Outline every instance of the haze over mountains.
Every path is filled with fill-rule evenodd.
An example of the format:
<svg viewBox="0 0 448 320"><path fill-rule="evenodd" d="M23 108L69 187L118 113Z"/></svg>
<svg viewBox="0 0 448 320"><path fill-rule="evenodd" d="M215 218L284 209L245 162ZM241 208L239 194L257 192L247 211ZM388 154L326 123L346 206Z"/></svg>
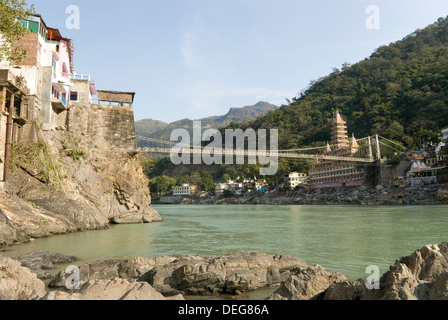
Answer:
<svg viewBox="0 0 448 320"><path fill-rule="evenodd" d="M229 112L225 115L208 117L199 119L202 123L202 127L205 129L210 128L218 128L227 126L233 122L236 123L241 123L247 121L252 121L257 119L257 117L266 115L270 111L277 110L278 106L262 101L254 105L240 108L230 108ZM176 129L186 129L191 132L193 124L193 119L184 119L169 123L164 123L166 122L150 119L143 119L145 120L136 121L135 126L137 136L152 138L152 139L169 140L172 131ZM139 139L139 145L141 142Z"/></svg>

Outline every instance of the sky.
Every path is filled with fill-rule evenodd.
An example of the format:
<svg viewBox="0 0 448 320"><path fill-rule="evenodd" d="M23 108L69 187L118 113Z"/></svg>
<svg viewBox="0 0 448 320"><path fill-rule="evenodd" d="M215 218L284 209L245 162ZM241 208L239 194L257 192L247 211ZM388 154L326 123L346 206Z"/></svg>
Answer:
<svg viewBox="0 0 448 320"><path fill-rule="evenodd" d="M193 119L226 114L231 107L240 107L266 101L280 106L306 89L311 81L327 75L345 63L353 64L369 57L378 47L400 40L417 29L421 29L448 15L448 0L220 0L28 0L42 16L48 27L58 28L63 36L74 40L74 66L77 73L91 75L98 89L135 92L134 112L136 121L148 118L169 122L187 118Z"/></svg>

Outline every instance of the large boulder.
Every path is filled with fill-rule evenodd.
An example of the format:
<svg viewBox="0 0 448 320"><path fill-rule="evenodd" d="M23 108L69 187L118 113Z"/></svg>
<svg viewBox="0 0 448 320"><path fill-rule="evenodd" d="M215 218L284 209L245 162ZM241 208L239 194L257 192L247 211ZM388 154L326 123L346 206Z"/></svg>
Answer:
<svg viewBox="0 0 448 320"><path fill-rule="evenodd" d="M427 245L408 256L397 259L394 264L380 279L380 289L376 290L368 290L365 285L365 280L360 280L352 282L343 282L330 286L323 295L323 300L448 300L448 243L445 242L439 245Z"/></svg>
<svg viewBox="0 0 448 320"><path fill-rule="evenodd" d="M65 256L59 253L46 251L38 251L27 254L19 256L17 259L21 264L23 266L29 268L33 272L37 274L39 279L45 280L50 279L53 277L45 270L55 269L57 264L64 264L71 263L79 259L73 256Z"/></svg>
<svg viewBox="0 0 448 320"><path fill-rule="evenodd" d="M274 294L269 297L269 300L312 300L317 299L319 295L331 285L335 283L342 282L348 280L345 276L337 272L331 272L324 268L318 265L314 265L300 270L295 274L291 275L274 293Z"/></svg>
<svg viewBox="0 0 448 320"><path fill-rule="evenodd" d="M38 279L36 274L32 273L29 269L24 267L16 260L0 256L0 300L28 300L46 295L44 282Z"/></svg>
<svg viewBox="0 0 448 320"><path fill-rule="evenodd" d="M143 277L157 290L165 295L171 295L180 293L190 295L214 295L222 293L231 293L242 292L268 286L282 283L294 272L307 266L303 260L288 256L273 256L263 253L235 253L226 255L214 257L198 257L190 256L182 257L166 265L157 266L152 269Z"/></svg>
<svg viewBox="0 0 448 320"><path fill-rule="evenodd" d="M380 290L374 291L368 291L363 298L368 299L397 300L448 300L448 242L440 244L427 245L411 254L410 256L399 258L395 263L380 279Z"/></svg>
<svg viewBox="0 0 448 320"><path fill-rule="evenodd" d="M447 203L448 201L448 190L438 189L435 195L436 202L437 201L444 203Z"/></svg>
<svg viewBox="0 0 448 320"><path fill-rule="evenodd" d="M164 296L155 290L152 286L145 282L131 282L124 279L116 278L111 280L92 280L87 282L78 290L71 292L52 291L42 298L42 300L167 300ZM176 296L171 299L183 300L183 296Z"/></svg>
<svg viewBox="0 0 448 320"><path fill-rule="evenodd" d="M165 257L158 257L150 259L138 257L124 260L112 259L97 261L84 264L79 266L80 274L80 281L81 285L92 280L111 280L115 278L125 279L131 281L146 281L145 275L156 266L165 265L179 258L175 256L167 256ZM47 284L51 288L61 288L65 287L66 279L67 275L65 271L61 271Z"/></svg>

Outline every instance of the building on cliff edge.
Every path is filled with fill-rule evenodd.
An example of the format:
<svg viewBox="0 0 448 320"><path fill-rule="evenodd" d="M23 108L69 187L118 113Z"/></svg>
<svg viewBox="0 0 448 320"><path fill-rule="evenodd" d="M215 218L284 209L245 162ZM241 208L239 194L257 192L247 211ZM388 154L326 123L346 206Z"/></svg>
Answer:
<svg viewBox="0 0 448 320"><path fill-rule="evenodd" d="M20 21L21 25L29 31L17 42L17 46L25 51L25 57L20 62L10 61L0 58L0 182L9 178L9 165L12 145L19 142L33 143L38 141L39 132L56 130L71 131L92 137L97 136L97 142L111 148L131 150L136 150L136 140L132 104L136 93L113 91L98 91L90 76L76 73L74 69L74 44L72 40L62 36L58 29L47 26L41 15L36 14Z"/></svg>
<svg viewBox="0 0 448 320"><path fill-rule="evenodd" d="M354 162L350 162L323 160L318 160L309 172L309 176L308 180L312 188L331 188L349 186L362 186L364 183L364 169L360 167ZM324 154L329 155L345 157L350 157L358 151L359 147L358 143L354 136L350 139L348 135L347 126L346 122L338 111L336 111L332 127L332 145L328 144Z"/></svg>

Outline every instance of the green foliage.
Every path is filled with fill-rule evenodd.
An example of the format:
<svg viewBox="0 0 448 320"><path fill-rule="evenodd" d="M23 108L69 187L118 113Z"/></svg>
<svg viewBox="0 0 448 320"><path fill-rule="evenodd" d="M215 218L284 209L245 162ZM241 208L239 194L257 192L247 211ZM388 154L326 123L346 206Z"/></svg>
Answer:
<svg viewBox="0 0 448 320"><path fill-rule="evenodd" d="M162 175L164 171L170 168L174 167L169 157L158 159L150 157L147 157L141 161L144 173L146 174L149 179Z"/></svg>
<svg viewBox="0 0 448 320"><path fill-rule="evenodd" d="M176 185L177 181L175 178L171 178L163 175L152 179L150 180L149 187L152 195L153 194L163 194L169 192L172 188L172 187Z"/></svg>
<svg viewBox="0 0 448 320"><path fill-rule="evenodd" d="M210 173L206 172L201 172L201 177L198 182L197 185L198 186L200 190L204 191L209 192L214 190L215 186L213 179L213 177Z"/></svg>
<svg viewBox="0 0 448 320"><path fill-rule="evenodd" d="M22 48L15 46L15 43L23 37L28 31L28 29L22 27L21 20L29 16L34 13L34 9L33 5L29 6L25 0L0 0L0 32L3 42L0 43L0 59L10 60L18 62L23 59L25 52Z"/></svg>
<svg viewBox="0 0 448 320"><path fill-rule="evenodd" d="M363 137L377 133L387 138L397 140L410 148L418 148L422 137L422 144L437 142L437 135L442 128L448 127L448 51L448 19L439 19L436 23L417 31L400 41L378 48L369 58L353 65L344 64L342 71L336 70L327 76L312 82L299 96L292 99L291 103L268 113L254 121L238 125L243 129L250 127L254 129L265 128L279 128L279 149L320 145L330 140L333 115L336 109L346 116L350 133L354 132L357 137ZM236 124L232 124L229 128L234 128Z"/></svg>
<svg viewBox="0 0 448 320"><path fill-rule="evenodd" d="M67 156L71 157L75 160L78 161L83 158L85 158L86 155L85 151L76 149L72 149L67 151Z"/></svg>

